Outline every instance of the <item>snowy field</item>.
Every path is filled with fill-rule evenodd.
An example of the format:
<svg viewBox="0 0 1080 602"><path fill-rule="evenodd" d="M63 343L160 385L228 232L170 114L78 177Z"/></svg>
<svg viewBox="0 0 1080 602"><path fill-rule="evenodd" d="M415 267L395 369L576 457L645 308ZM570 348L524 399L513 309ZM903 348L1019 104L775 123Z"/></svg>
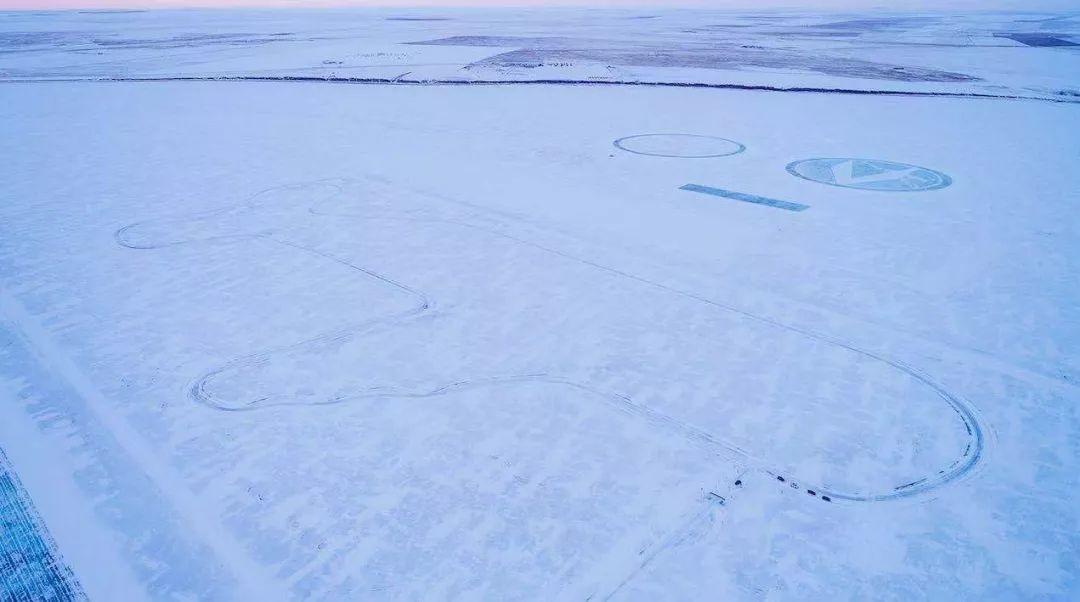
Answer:
<svg viewBox="0 0 1080 602"><path fill-rule="evenodd" d="M1080 19L1066 14L857 15L580 11L7 13L0 15L0 506L4 513L0 597L111 600L564 600L1077 599L1080 587L1080 124Z"/></svg>

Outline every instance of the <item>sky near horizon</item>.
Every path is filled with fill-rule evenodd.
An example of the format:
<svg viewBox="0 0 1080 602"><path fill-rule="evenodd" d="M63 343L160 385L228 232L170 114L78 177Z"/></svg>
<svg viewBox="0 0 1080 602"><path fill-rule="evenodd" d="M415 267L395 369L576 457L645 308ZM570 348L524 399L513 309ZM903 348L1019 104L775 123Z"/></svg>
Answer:
<svg viewBox="0 0 1080 602"><path fill-rule="evenodd" d="M525 6L535 7L554 6L633 7L683 7L724 9L783 8L814 9L893 9L900 10L923 9L971 9L1047 10L1076 8L1075 0L0 0L0 10L9 9L103 9L211 7L218 8L241 7L406 7Z"/></svg>

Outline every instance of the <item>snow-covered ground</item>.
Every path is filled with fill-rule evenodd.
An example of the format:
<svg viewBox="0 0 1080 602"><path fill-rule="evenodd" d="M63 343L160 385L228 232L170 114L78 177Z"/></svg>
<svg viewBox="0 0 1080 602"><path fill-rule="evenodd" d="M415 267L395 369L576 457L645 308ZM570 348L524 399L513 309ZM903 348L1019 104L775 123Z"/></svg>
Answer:
<svg viewBox="0 0 1080 602"><path fill-rule="evenodd" d="M1023 46L1020 40L1076 40L1077 22L1066 15L856 15L581 12L226 12L5 14L0 35L0 446L81 589L94 600L147 599L1070 599L1080 595L1080 221L1079 46ZM817 89L807 92L626 85L637 82ZM828 90L953 94L949 97L836 93Z"/></svg>
<svg viewBox="0 0 1080 602"><path fill-rule="evenodd" d="M1080 48L1080 13L996 12L948 14L897 13L727 12L684 10L652 11L557 9L500 11L471 9L413 10L58 12L0 14L0 78L7 80L201 77L305 77L409 82L548 81L672 83L1037 97L1080 103L1076 58Z"/></svg>

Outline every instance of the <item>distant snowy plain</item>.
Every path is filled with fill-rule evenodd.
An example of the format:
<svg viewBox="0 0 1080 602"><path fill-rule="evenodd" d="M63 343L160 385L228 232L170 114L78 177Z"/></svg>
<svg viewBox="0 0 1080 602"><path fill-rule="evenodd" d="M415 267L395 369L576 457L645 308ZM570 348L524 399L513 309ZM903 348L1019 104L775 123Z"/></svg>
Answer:
<svg viewBox="0 0 1080 602"><path fill-rule="evenodd" d="M1076 16L1025 14L922 15L576 11L4 13L0 32L0 445L80 587L90 599L624 599L1072 599L1080 594L1080 220L1080 36Z"/></svg>

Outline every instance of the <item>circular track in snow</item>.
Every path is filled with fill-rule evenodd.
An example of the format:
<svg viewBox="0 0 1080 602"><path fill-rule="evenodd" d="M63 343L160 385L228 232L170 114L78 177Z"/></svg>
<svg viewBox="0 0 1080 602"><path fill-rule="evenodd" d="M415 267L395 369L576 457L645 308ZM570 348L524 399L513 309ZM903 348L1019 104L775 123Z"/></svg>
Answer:
<svg viewBox="0 0 1080 602"><path fill-rule="evenodd" d="M793 175L811 181L835 186L865 190L899 192L910 192L936 190L947 187L952 183L952 179L944 173L931 169L914 165L883 160L855 158L813 158L792 162L786 166L787 171Z"/></svg>
<svg viewBox="0 0 1080 602"><path fill-rule="evenodd" d="M651 156L679 158L709 158L729 156L743 152L746 148L743 144L724 138L693 134L644 134L620 138L613 143L617 148L635 154Z"/></svg>

